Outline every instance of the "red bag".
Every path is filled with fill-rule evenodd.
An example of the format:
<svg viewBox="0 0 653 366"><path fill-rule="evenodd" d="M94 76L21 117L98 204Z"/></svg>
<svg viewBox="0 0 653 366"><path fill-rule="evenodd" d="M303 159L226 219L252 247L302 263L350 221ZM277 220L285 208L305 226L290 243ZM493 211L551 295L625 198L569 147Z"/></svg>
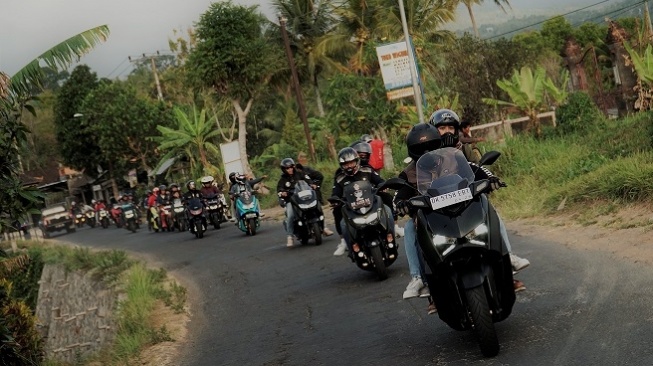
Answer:
<svg viewBox="0 0 653 366"><path fill-rule="evenodd" d="M383 150L384 146L384 141L377 139L373 139L370 143L372 151L369 161L370 166L376 170L381 170L384 166L384 154Z"/></svg>

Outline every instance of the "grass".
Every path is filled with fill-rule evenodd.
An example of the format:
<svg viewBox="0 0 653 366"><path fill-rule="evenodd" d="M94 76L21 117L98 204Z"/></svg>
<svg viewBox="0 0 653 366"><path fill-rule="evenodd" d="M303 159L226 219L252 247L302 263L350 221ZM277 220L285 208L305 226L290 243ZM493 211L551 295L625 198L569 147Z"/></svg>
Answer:
<svg viewBox="0 0 653 366"><path fill-rule="evenodd" d="M131 260L124 251L92 251L87 248L80 248L64 246L56 246L30 241L20 241L19 246L27 249L31 256L38 254L44 263L63 265L68 271L90 271L95 278L118 290L121 294L115 315L117 329L113 345L92 359L104 365L122 365L146 346L173 339L165 327L155 328L150 321L157 302L160 301L178 313L183 312L186 300L186 289L175 282L168 279L166 271L162 269L157 270L149 269L142 263ZM55 362L48 361L46 365L59 365Z"/></svg>

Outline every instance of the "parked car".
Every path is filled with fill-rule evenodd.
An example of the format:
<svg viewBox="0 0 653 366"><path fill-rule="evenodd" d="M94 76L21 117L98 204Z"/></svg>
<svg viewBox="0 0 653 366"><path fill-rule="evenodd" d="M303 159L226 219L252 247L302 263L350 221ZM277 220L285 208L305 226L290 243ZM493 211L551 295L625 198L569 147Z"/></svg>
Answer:
<svg viewBox="0 0 653 366"><path fill-rule="evenodd" d="M46 208L41 211L42 216L39 225L45 238L49 238L52 232L66 230L68 233L75 232L75 227L74 220L67 209L64 204L60 204L56 205L53 205Z"/></svg>

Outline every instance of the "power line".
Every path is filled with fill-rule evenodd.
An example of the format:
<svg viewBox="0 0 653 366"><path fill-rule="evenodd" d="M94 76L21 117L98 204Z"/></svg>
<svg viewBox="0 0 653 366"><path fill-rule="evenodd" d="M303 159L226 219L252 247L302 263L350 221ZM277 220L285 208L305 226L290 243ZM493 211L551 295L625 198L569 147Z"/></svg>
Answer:
<svg viewBox="0 0 653 366"><path fill-rule="evenodd" d="M602 0L602 1L589 5L585 7L574 10L564 14L555 16L526 26L497 35L492 37L486 38L486 40L490 40L496 38L501 37L505 35L529 28L543 23L550 20L562 17L593 7L613 0Z"/></svg>
<svg viewBox="0 0 653 366"><path fill-rule="evenodd" d="M619 9L614 10L589 19L584 20L572 25L572 27L577 27L584 23L588 22L592 22L598 19L602 19L606 17L616 18L618 16L637 7L646 2L646 0L643 0L638 2Z"/></svg>
<svg viewBox="0 0 653 366"><path fill-rule="evenodd" d="M126 57L122 62L111 71L107 76L107 78L111 77L112 74L119 68L124 64L124 62L128 60Z"/></svg>

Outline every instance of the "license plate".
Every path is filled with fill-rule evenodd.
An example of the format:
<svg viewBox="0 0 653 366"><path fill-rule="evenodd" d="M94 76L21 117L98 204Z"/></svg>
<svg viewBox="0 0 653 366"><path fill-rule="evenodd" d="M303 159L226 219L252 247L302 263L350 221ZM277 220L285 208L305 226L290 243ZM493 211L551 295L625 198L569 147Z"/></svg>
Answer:
<svg viewBox="0 0 653 366"><path fill-rule="evenodd" d="M56 223L55 228L62 228L66 225L62 223L63 224L57 224Z"/></svg>
<svg viewBox="0 0 653 366"><path fill-rule="evenodd" d="M462 202L473 199L470 188L465 188L463 189L441 195L436 197L431 197L430 200L433 211L434 210L446 207Z"/></svg>
<svg viewBox="0 0 653 366"><path fill-rule="evenodd" d="M257 216L257 214L253 213L249 213L244 216L247 218L256 218Z"/></svg>

